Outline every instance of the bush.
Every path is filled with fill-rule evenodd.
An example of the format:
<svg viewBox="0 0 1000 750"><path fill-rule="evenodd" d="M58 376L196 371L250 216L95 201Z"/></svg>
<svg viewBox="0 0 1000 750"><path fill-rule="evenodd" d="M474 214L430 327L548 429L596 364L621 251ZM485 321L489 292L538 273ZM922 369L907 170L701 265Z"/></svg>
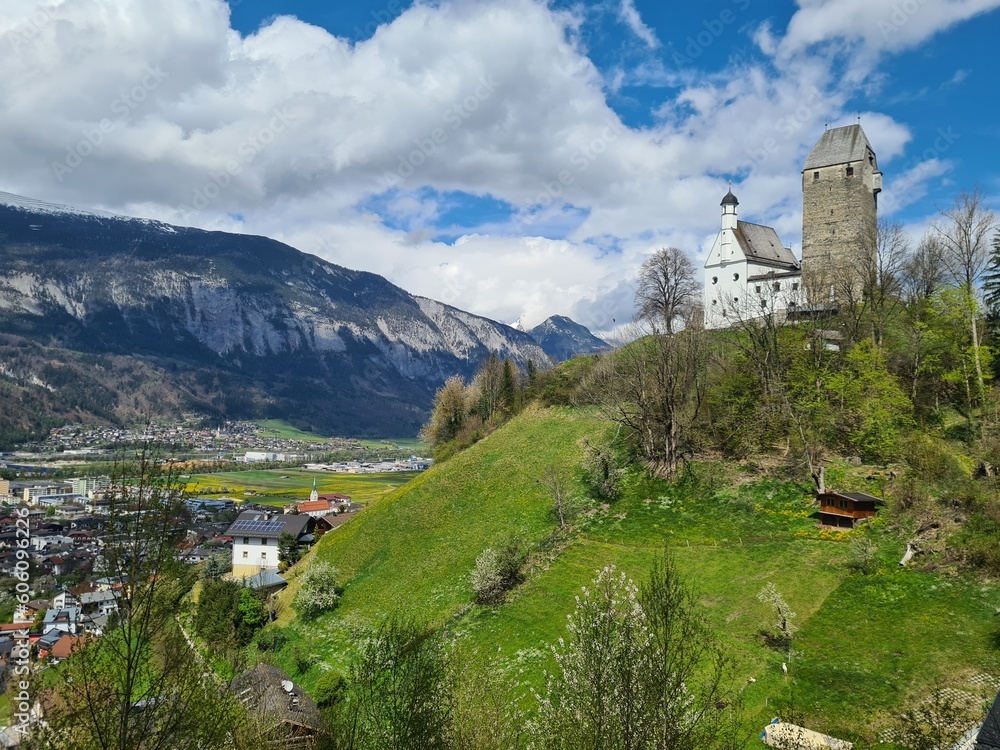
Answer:
<svg viewBox="0 0 1000 750"><path fill-rule="evenodd" d="M342 594L342 588L339 583L339 572L334 566L324 562L314 562L305 572L302 576L301 585L294 601L295 607L304 618L311 619L326 611L331 610L336 607Z"/></svg>
<svg viewBox="0 0 1000 750"><path fill-rule="evenodd" d="M347 690L347 682L343 674L335 670L328 670L318 679L313 693L313 697L318 707L327 708L337 704L344 698Z"/></svg>
<svg viewBox="0 0 1000 750"><path fill-rule="evenodd" d="M597 499L607 502L614 502L620 495L620 489L621 477L623 472L610 445L596 446L588 442L585 446L584 456L582 464L585 482Z"/></svg>
<svg viewBox="0 0 1000 750"><path fill-rule="evenodd" d="M265 630L258 634L256 641L256 646L259 651L264 651L277 652L284 646L287 641L287 635L281 630L275 628L270 630Z"/></svg>
<svg viewBox="0 0 1000 750"><path fill-rule="evenodd" d="M476 565L470 576L476 603L483 604L498 604L502 602L506 593L523 580L521 569L527 556L519 539L511 535L497 545L497 549L487 548L477 557Z"/></svg>

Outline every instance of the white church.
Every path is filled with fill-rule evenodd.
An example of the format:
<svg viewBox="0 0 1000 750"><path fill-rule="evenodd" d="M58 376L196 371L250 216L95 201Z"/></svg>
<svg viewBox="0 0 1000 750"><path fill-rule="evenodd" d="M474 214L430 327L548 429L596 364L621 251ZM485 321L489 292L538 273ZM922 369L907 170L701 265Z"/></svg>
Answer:
<svg viewBox="0 0 1000 750"><path fill-rule="evenodd" d="M737 215L738 200L730 189L722 201L722 226L705 263L704 305L705 327L711 329L726 328L745 320L756 318L771 312L782 312L805 302L801 266L790 249L783 246L774 228L738 220Z"/></svg>

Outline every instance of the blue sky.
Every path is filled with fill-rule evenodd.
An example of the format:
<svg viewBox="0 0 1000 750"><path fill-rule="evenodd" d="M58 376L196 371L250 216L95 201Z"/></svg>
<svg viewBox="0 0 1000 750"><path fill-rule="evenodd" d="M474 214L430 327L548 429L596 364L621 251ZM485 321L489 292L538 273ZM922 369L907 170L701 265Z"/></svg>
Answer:
<svg viewBox="0 0 1000 750"><path fill-rule="evenodd" d="M825 127L861 121L878 155L886 185L881 211L904 223L915 242L960 190L978 187L1000 209L1000 118L995 97L995 41L1000 31L1000 0L721 0L693 3L611 0L601 3L471 0L417 4L392 0L347 3L307 0L6 0L0 23L0 93L6 109L0 128L0 189L46 200L219 229L266 234L342 265L381 273L407 290L506 322L538 323L550 314L566 314L601 332L631 317L635 274L647 254L670 243L701 259L717 232L720 199L732 179L742 218L772 225L797 253L801 228L800 164Z"/></svg>

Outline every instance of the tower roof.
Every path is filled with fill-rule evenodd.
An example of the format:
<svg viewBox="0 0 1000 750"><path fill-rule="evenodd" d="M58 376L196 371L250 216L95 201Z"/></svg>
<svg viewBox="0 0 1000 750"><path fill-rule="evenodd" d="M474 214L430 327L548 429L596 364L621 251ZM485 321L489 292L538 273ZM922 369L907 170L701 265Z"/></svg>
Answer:
<svg viewBox="0 0 1000 750"><path fill-rule="evenodd" d="M739 202L736 197L732 192L731 187L728 193L722 200L720 205L722 206L731 205L738 206Z"/></svg>
<svg viewBox="0 0 1000 750"><path fill-rule="evenodd" d="M874 151L860 124L846 126L827 130L809 153L803 171L864 160L869 150L874 157Z"/></svg>

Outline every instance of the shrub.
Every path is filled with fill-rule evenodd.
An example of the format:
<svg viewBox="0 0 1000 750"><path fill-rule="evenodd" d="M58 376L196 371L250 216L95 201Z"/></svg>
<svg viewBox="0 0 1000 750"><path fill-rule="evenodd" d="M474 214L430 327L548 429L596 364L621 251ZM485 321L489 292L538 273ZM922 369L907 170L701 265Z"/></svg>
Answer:
<svg viewBox="0 0 1000 750"><path fill-rule="evenodd" d="M287 636L282 630L276 629L265 630L259 633L256 639L256 645L258 650L263 651L277 652L284 646L287 641Z"/></svg>
<svg viewBox="0 0 1000 750"><path fill-rule="evenodd" d="M342 588L339 583L339 571L329 563L321 562L315 562L306 570L302 576L300 588L294 600L295 607L304 618L311 619L326 611L331 610L337 606L342 593Z"/></svg>
<svg viewBox="0 0 1000 750"><path fill-rule="evenodd" d="M587 485L595 496L600 500L611 502L617 500L620 495L620 489L621 477L623 472L610 445L596 446L588 442L585 446L583 462L584 478Z"/></svg>
<svg viewBox="0 0 1000 750"><path fill-rule="evenodd" d="M477 558L475 567L470 576L476 603L483 604L498 604L503 601L504 594L523 580L521 570L527 556L519 539L514 536L508 536L498 544L496 548L487 548Z"/></svg>
<svg viewBox="0 0 1000 750"><path fill-rule="evenodd" d="M317 681L313 694L316 704L321 708L327 708L337 704L344 698L347 690L347 682L343 674L335 670L329 670L321 675Z"/></svg>

